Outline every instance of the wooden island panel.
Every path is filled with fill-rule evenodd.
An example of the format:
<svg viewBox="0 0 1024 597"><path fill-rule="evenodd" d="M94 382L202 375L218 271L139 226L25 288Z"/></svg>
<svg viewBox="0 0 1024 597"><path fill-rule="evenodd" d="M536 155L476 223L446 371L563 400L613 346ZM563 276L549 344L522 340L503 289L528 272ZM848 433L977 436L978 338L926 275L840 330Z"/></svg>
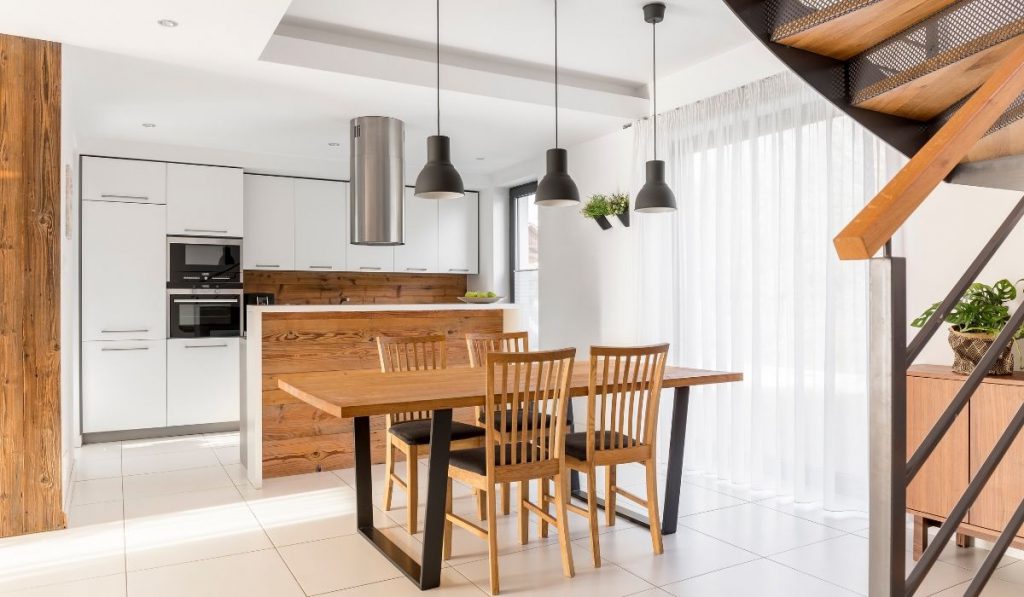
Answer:
<svg viewBox="0 0 1024 597"><path fill-rule="evenodd" d="M262 407L263 477L267 478L350 467L354 465L353 455L352 421L329 416L278 389L277 378L285 374L353 370L378 370L379 363L375 340L378 335L407 335L444 334L447 338L449 367L466 366L470 362L464 338L467 332L490 333L503 331L505 313L500 310L444 310L419 311L265 312L262 316ZM371 424L373 463L384 462L384 417L372 417ZM474 414L472 408L456 411L456 420L472 421Z"/></svg>
<svg viewBox="0 0 1024 597"><path fill-rule="evenodd" d="M295 305L342 304L345 298L349 304L454 304L467 290L467 276L460 274L426 274L402 272L387 273L373 272L326 272L245 270L244 275L244 292L273 292L277 303Z"/></svg>

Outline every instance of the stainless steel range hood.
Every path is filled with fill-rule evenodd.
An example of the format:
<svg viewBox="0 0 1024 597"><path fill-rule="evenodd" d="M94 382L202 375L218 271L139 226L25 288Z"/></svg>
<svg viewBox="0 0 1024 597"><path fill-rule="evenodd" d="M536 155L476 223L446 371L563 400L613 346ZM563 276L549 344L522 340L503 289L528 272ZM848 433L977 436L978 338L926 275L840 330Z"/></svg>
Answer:
<svg viewBox="0 0 1024 597"><path fill-rule="evenodd" d="M404 123L400 120L388 117L368 116L353 119L350 124L351 205L350 210L350 243L356 245L391 246L404 244Z"/></svg>

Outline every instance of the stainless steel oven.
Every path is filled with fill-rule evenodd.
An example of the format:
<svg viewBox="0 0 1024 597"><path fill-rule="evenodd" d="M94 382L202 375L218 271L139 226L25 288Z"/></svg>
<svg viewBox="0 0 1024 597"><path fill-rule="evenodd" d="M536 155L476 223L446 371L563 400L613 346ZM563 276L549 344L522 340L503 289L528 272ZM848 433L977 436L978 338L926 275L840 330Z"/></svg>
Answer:
<svg viewBox="0 0 1024 597"><path fill-rule="evenodd" d="M242 289L241 249L242 241L238 238L169 236L168 241L168 249L167 288L183 288Z"/></svg>
<svg viewBox="0 0 1024 597"><path fill-rule="evenodd" d="M169 323L168 338L176 338L239 337L242 333L242 294L241 290L198 289L168 290L168 319Z"/></svg>

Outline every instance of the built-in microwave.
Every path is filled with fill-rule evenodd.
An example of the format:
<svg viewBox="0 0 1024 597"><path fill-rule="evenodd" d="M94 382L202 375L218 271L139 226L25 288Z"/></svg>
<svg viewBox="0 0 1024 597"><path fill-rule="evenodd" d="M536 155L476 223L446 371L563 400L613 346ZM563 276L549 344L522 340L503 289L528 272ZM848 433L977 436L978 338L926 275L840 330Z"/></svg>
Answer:
<svg viewBox="0 0 1024 597"><path fill-rule="evenodd" d="M168 338L240 337L242 333L242 292L238 290L206 289L168 290Z"/></svg>
<svg viewBox="0 0 1024 597"><path fill-rule="evenodd" d="M176 288L242 289L241 249L242 240L235 238L169 236L168 241L168 249L167 288Z"/></svg>

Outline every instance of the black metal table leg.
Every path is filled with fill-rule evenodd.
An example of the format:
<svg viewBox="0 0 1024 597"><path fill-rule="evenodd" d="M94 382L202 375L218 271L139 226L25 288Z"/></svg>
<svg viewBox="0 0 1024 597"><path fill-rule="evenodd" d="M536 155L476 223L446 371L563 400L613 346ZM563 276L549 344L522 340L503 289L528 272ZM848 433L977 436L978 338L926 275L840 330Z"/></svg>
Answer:
<svg viewBox="0 0 1024 597"><path fill-rule="evenodd" d="M355 417L354 422L355 464L356 480L357 526L360 533L385 557L422 589L437 587L436 583L431 586L423 586L421 579L421 565L373 525L372 482L371 459L370 424L369 417ZM439 570L436 576L439 583Z"/></svg>
<svg viewBox="0 0 1024 597"><path fill-rule="evenodd" d="M662 520L662 534L667 535L675 533L677 528L680 492L681 488L686 429L690 387L680 387L675 389L669 443L669 457Z"/></svg>
<svg viewBox="0 0 1024 597"><path fill-rule="evenodd" d="M427 499L425 514L423 548L421 560L422 564L419 583L422 590L439 587L442 566L444 525L452 423L453 413L451 409L435 410L432 416L429 461Z"/></svg>
<svg viewBox="0 0 1024 597"><path fill-rule="evenodd" d="M679 502L681 487L685 441L685 435L689 398L689 387L680 387L675 389L673 409L669 441L669 458L662 519L662 535L674 534L677 529ZM649 527L650 523L647 517L635 511L619 507L616 510L616 515L639 525ZM579 473L572 470L572 496L585 502L588 497L587 493L579 489ZM605 509L605 500L596 497L597 508Z"/></svg>

